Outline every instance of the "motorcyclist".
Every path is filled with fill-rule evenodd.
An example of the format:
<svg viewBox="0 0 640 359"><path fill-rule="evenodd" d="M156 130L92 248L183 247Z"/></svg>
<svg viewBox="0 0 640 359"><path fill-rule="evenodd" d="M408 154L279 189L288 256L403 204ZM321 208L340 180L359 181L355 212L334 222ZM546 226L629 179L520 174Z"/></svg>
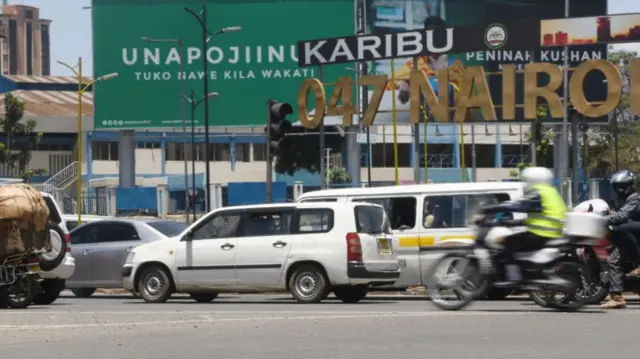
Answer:
<svg viewBox="0 0 640 359"><path fill-rule="evenodd" d="M521 175L521 179L525 184L525 196L516 202L508 202L488 208L484 212L515 212L526 213L527 217L522 224L527 227L527 230L506 237L504 241L505 255L507 260L506 273L510 284L514 284L522 280L522 274L520 268L515 259L515 253L542 249L547 241L553 239L561 237L567 207L563 199L556 189L552 186L553 174L549 169L542 167L531 167L524 170Z"/></svg>
<svg viewBox="0 0 640 359"><path fill-rule="evenodd" d="M640 277L640 249L637 236L640 231L640 196L635 189L635 175L627 170L616 172L611 178L610 183L616 195L614 210L607 218L608 225L612 228L611 239L613 249L607 260L609 269L608 273L610 286L610 300L602 305L602 309L620 309L626 307L626 303L622 295L623 287L622 268L623 258L635 262L636 267L626 275L630 277Z"/></svg>

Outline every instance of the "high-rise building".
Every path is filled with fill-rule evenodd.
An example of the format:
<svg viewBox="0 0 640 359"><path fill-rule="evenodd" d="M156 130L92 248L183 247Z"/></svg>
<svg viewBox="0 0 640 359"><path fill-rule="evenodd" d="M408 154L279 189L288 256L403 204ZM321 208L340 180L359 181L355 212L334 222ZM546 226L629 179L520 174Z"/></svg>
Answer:
<svg viewBox="0 0 640 359"><path fill-rule="evenodd" d="M40 18L38 8L22 5L7 5L2 7L2 12L0 16L0 54L2 73L6 75L24 75L49 76L51 71L50 48L50 25L52 21Z"/></svg>

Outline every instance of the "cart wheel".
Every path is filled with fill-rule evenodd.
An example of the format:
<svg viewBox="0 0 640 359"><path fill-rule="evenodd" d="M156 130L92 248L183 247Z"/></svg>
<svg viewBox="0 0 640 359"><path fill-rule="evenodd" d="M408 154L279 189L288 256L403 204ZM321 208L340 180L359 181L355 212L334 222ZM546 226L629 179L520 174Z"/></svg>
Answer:
<svg viewBox="0 0 640 359"><path fill-rule="evenodd" d="M35 275L25 275L21 277L11 286L3 288L0 292L0 306L15 309L24 309L28 307L38 293L38 284Z"/></svg>

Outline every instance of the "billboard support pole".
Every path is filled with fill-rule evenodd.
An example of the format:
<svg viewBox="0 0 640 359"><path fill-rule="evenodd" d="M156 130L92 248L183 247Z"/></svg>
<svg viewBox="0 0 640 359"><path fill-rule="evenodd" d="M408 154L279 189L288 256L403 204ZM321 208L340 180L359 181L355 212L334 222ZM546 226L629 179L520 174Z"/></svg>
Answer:
<svg viewBox="0 0 640 359"><path fill-rule="evenodd" d="M271 105L272 101L268 100L266 104L267 116L267 124L265 133L266 153L266 203L271 203L272 199L273 163L272 161L271 150L271 125L272 121L271 112Z"/></svg>
<svg viewBox="0 0 640 359"><path fill-rule="evenodd" d="M321 185L321 189L325 189L327 184L327 175L325 167L325 136L324 117L320 123L319 134L319 147L320 165ZM322 83L323 79L323 71L322 66L318 66L318 78Z"/></svg>
<svg viewBox="0 0 640 359"><path fill-rule="evenodd" d="M563 85L564 113L562 125L565 141L563 141L562 156L565 162L561 164L563 167L563 181L568 181L569 177L569 169L570 165L569 160L569 146L567 141L569 128L568 107L569 96L568 91L568 70L569 66L568 59L568 46L564 46L563 53L564 58ZM564 11L565 18L569 18L570 0L565 0L564 3L565 6ZM564 193L565 202L570 198L568 193ZM564 186L560 187L564 189ZM568 205L571 206L570 202Z"/></svg>
<svg viewBox="0 0 640 359"><path fill-rule="evenodd" d="M205 176L206 210L207 214L211 209L211 199L210 186L211 182L210 175L210 152L209 123L209 110L208 101L204 101L204 120L205 142ZM208 60L206 55L207 51L208 34L207 23L207 5L203 3L201 12L202 22L202 43L203 65L204 77L203 75L204 97L209 93L208 84L208 80L209 76L208 71Z"/></svg>

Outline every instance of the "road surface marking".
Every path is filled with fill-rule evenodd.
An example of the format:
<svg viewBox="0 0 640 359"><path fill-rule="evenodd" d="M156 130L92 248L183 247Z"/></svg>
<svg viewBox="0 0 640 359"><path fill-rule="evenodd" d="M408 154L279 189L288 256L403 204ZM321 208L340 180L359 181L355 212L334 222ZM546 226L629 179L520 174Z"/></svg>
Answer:
<svg viewBox="0 0 640 359"><path fill-rule="evenodd" d="M392 318L442 316L503 316L508 315L529 314L526 312L519 313L489 312L418 312L418 313L384 314L364 313L349 315L281 316L237 318L217 318L210 315L200 313L199 317L204 319L166 320L150 321L128 322L94 323L60 324L4 325L0 325L0 331L23 330L64 329L79 328L109 327L128 326L147 326L170 325L208 323L235 322L266 321L310 320L358 319Z"/></svg>

